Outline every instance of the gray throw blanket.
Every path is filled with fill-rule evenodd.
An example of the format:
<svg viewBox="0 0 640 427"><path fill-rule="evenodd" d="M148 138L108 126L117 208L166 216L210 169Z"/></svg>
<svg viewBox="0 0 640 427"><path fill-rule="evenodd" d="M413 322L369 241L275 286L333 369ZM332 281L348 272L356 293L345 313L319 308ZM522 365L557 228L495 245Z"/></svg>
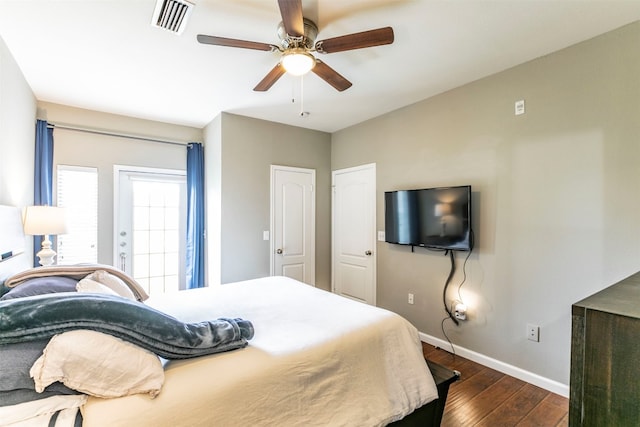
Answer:
<svg viewBox="0 0 640 427"><path fill-rule="evenodd" d="M223 318L196 323L184 323L173 317L135 301L109 295L82 293L57 293L0 301L0 345L30 341L45 338L68 331L79 329L87 329L109 334L142 347L166 359L181 359L238 349L246 346L248 340L253 337L254 331L252 323L248 320Z"/></svg>

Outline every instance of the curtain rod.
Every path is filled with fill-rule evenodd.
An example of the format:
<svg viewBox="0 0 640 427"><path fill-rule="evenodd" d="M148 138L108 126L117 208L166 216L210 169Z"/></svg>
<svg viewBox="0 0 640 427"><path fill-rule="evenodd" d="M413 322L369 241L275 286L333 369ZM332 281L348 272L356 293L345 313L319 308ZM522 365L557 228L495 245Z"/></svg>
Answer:
<svg viewBox="0 0 640 427"><path fill-rule="evenodd" d="M186 146L189 144L185 142L172 141L128 134L117 133L94 129L78 127L66 124L58 123L60 124L52 123L48 123L48 127L53 129L57 128L67 130L89 133L94 134L139 140L144 141L160 143L172 145Z"/></svg>

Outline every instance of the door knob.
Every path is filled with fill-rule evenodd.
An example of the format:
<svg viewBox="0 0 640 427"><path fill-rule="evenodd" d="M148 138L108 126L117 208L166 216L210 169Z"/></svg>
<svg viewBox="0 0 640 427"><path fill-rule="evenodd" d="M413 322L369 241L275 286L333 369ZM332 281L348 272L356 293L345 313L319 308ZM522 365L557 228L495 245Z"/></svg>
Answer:
<svg viewBox="0 0 640 427"><path fill-rule="evenodd" d="M282 249L277 249L276 252L278 254L282 254L283 253Z"/></svg>
<svg viewBox="0 0 640 427"><path fill-rule="evenodd" d="M372 255L372 251L368 250L366 252L365 250L365 255L368 256Z"/></svg>

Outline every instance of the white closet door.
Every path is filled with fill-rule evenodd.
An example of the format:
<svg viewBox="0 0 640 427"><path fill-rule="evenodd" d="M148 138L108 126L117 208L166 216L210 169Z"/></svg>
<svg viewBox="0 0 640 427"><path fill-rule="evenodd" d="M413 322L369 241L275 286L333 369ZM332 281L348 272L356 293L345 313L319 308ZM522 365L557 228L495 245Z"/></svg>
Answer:
<svg viewBox="0 0 640 427"><path fill-rule="evenodd" d="M375 163L357 167L334 171L332 175L333 194L332 195L332 291L338 294L373 305L376 305L376 244L375 235L376 213L375 208L376 174Z"/></svg>
<svg viewBox="0 0 640 427"><path fill-rule="evenodd" d="M271 261L271 274L290 277L308 284L315 285L315 170L280 166L272 166L271 174L272 194Z"/></svg>

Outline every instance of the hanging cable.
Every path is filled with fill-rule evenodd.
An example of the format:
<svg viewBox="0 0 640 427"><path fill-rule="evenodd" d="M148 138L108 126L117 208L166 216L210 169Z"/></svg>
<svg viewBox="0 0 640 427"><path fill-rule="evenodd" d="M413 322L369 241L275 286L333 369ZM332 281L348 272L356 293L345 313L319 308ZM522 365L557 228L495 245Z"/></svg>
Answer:
<svg viewBox="0 0 640 427"><path fill-rule="evenodd" d="M448 336L445 330L444 325L446 320L451 319L456 325L460 325L458 321L452 313L447 304L446 297L447 289L456 270L455 263L455 259L454 254L452 250L445 250L445 256L449 254L451 262L451 269L443 290L443 304L446 312L448 316L442 319L441 325L441 329L444 336L451 347L454 358L456 354L454 346L451 340Z"/></svg>
<svg viewBox="0 0 640 427"><path fill-rule="evenodd" d="M448 336L445 330L444 326L445 322L448 318L449 317L446 317L442 319L441 324L441 330L444 336L449 344L451 348L451 351L455 359L456 354L455 349L455 348L452 342Z"/></svg>
<svg viewBox="0 0 640 427"><path fill-rule="evenodd" d="M463 263L463 278L461 282L458 286L457 292L458 294L458 298L461 303L463 303L463 300L461 294L461 289L464 284L466 281L467 277L466 270L466 266L474 247L474 234L472 228L470 231L470 238L471 236L470 243L470 249L467 254Z"/></svg>
<svg viewBox="0 0 640 427"><path fill-rule="evenodd" d="M456 270L454 254L452 250L445 251L445 256L449 254L451 262L451 269L443 290L443 303L448 316L442 319L441 326L442 333L451 347L454 359L456 355L454 346L447 334L444 327L445 322L449 317L458 326L459 322L452 313L453 303L451 308L447 305L446 298L447 289ZM471 244L470 249L465 258L463 265L463 278L457 289L458 299L459 303L463 303L461 295L461 289L467 278L466 271L466 264L469 259L474 246L474 237L473 230L470 230Z"/></svg>
<svg viewBox="0 0 640 427"><path fill-rule="evenodd" d="M447 289L456 270L454 254L452 250L445 251L445 257L448 252L451 262L451 269L443 290L443 302L445 310L453 322L457 325L459 325L459 323L449 308L447 304L446 297Z"/></svg>

